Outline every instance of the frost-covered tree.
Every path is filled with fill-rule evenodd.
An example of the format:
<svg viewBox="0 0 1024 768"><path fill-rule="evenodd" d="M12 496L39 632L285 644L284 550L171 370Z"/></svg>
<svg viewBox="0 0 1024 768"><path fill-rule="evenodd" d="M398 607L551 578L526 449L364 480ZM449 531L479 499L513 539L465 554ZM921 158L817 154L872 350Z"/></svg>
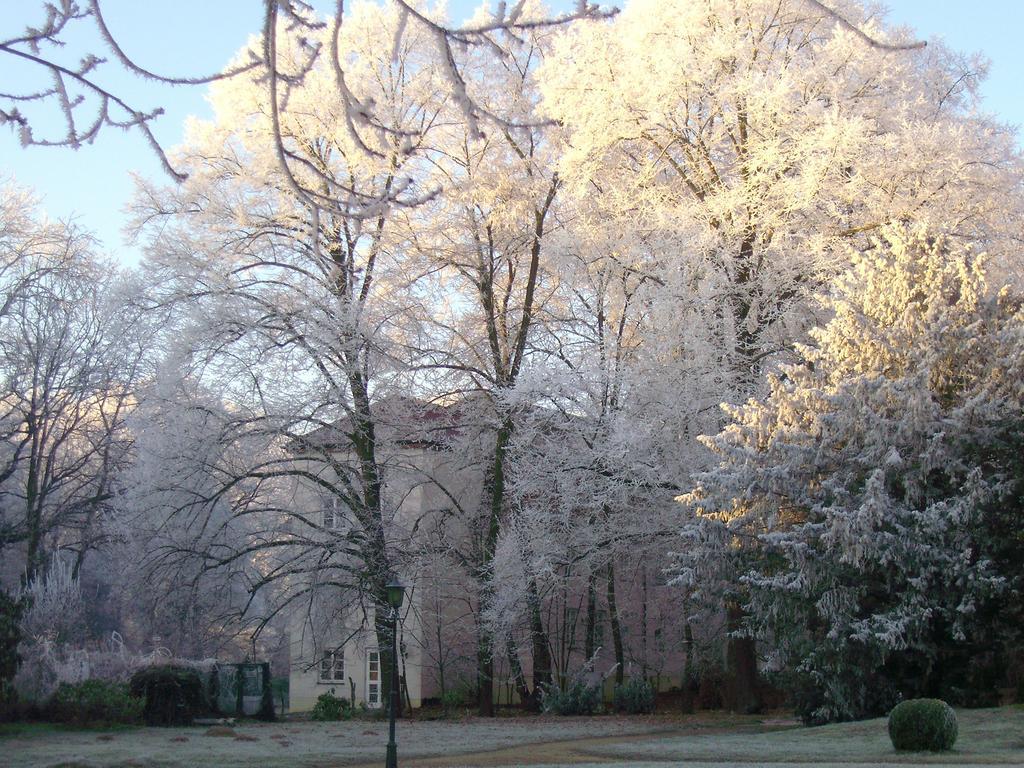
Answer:
<svg viewBox="0 0 1024 768"><path fill-rule="evenodd" d="M688 314L690 296L675 296L649 269L672 243L657 233L603 215L601 194L582 199L573 197L561 208L561 225L551 244L552 297L540 308L532 345L535 360L520 386L540 407L524 421L515 439L517 458L511 474L519 511L515 531L528 541L529 567L552 594L564 593L570 611L579 617L578 648L570 641L578 633L566 624L558 633L571 639L560 643L589 660L598 652L613 665L621 683L630 657L644 660L642 631L626 639L617 591L624 574L647 567L654 576L664 564L658 551L678 529L672 498L681 490L690 453L682 439L700 406L700 361L689 343L693 336L679 337L673 314ZM599 610L608 618L608 642L597 643ZM626 613L642 614L648 605L630 605L627 597ZM513 613L505 606L502 613L507 619Z"/></svg>
<svg viewBox="0 0 1024 768"><path fill-rule="evenodd" d="M845 719L884 712L899 696L940 695L966 700L992 693L986 668L1019 630L1021 440L1024 430L1024 317L1019 296L988 281L985 259L947 237L929 237L922 228L886 227L867 249L851 254L852 264L821 302L831 320L811 332L811 342L797 347L800 360L770 376L766 396L726 410L730 425L705 443L720 457L721 465L701 475L698 487L684 498L697 517L688 531L684 577L699 588L740 581L748 587L752 625L775 645L797 673L804 691L801 709L809 720Z"/></svg>
<svg viewBox="0 0 1024 768"><path fill-rule="evenodd" d="M90 238L67 225L42 219L28 195L9 186L0 191L0 461L0 550L7 549L6 562L24 567L23 577L30 582L55 550L62 547L74 552L76 576L88 552L102 540L102 518L111 511L118 473L127 460L131 442L123 423L133 404L133 390L139 374L143 347L134 332L135 314L120 304L118 273L92 255Z"/></svg>
<svg viewBox="0 0 1024 768"><path fill-rule="evenodd" d="M606 212L674 234L680 246L671 261L681 286L688 281L719 307L715 331L727 367L741 392L755 380L758 361L792 340L791 310L844 262L844 242L893 221L930 216L957 235L980 238L996 260L1003 257L1020 224L1019 155L1012 132L977 110L977 87L984 67L937 44L915 51L881 52L815 4L802 1L678 2L634 2L611 23L575 28L562 35L541 76L545 109L565 125L569 149L559 161L563 180L589 194L601 194ZM851 1L835 4L840 14L882 37L904 41L906 31L885 29L867 8Z"/></svg>
<svg viewBox="0 0 1024 768"><path fill-rule="evenodd" d="M252 469L272 465L280 442L272 432L242 428L240 423L253 415L196 385L195 380L164 362L153 381L139 391L140 402L128 421L134 444L132 465L123 475L124 492L118 498L120 524L113 554L122 566L102 582L108 591L107 620L133 647L144 648L154 639L180 657L200 658L248 653L258 639L265 648L264 628L279 625L263 585L281 559L276 552L289 544L282 509L295 496L292 480L262 477Z"/></svg>
<svg viewBox="0 0 1024 768"><path fill-rule="evenodd" d="M200 519L227 514L253 521L223 543L195 542L191 553L226 573L259 557L259 574L247 585L272 612L302 604L314 591L337 592L336 609L386 606L386 584L405 556L394 520L400 499L389 494L385 474L400 459L381 416L382 403L410 382L405 351L415 339L415 318L420 300L413 287L418 273L402 259L405 233L395 227L400 191L419 170L418 142L430 133L444 105L443 84L431 59L429 35L420 27L399 36L399 11L366 3L351 9L340 37L321 40L344 50L349 89L389 127L358 140L351 135L344 106L331 99L336 77L325 58L291 89L291 111L275 120L261 84L237 79L219 83L211 92L215 120L194 124L178 156L191 177L177 189L143 188L136 204L139 226L146 238L154 306L173 302L184 325L167 363L186 381L183 390L215 394L219 404L206 423L212 467L199 474L213 484L191 500L177 495ZM353 217L335 207L310 206L288 176L328 197L360 196L364 213L375 200L374 216ZM297 37L279 40L279 60L302 59L302 42ZM387 609L373 612L380 648L389 646ZM295 167L285 173L272 145L279 140Z"/></svg>
<svg viewBox="0 0 1024 768"><path fill-rule="evenodd" d="M432 135L424 151L431 164L427 182L441 191L437 200L409 212L406 218L410 244L410 261L420 265L420 290L431 298L424 302L418 350L410 350L410 358L424 374L424 384L441 397L464 397L472 434L481 476L476 507L459 511L469 535L462 549L468 577L478 586L478 703L481 714L493 714L492 687L495 658L507 657L522 701L538 708L541 689L551 681L551 661L536 584L527 578L525 620L533 670L532 682L522 677L518 651L507 632L487 622L497 589L494 567L500 541L515 506L509 478L514 459L513 439L519 420L536 405L535 393L520 385L535 353L538 317L554 289L549 242L559 226L557 213L560 182L554 163L560 148L557 136L535 113L537 98L536 69L552 36L550 30L533 30L518 41L504 42L503 67L479 51L467 59L464 70L467 87L477 93L483 112L511 116L515 124L488 131L449 105L446 123Z"/></svg>
<svg viewBox="0 0 1024 768"><path fill-rule="evenodd" d="M847 242L860 242L887 223L929 217L940 230L981 243L991 254L996 270L1008 270L1020 227L1020 159L1011 130L996 124L977 109L976 85L983 68L935 43L922 49L887 51L865 42L862 32L896 43L909 41L906 31L887 29L870 9L856 2L821 3L759 0L633 2L611 22L566 30L542 73L545 109L565 127L568 148L558 167L570 193L604 198L603 208L627 228L638 227L673 237L675 243L642 268L678 295L692 294L700 307L699 319L678 324L678 332L717 355L715 397L737 403L761 389L765 362L786 353L813 318L812 298L847 261ZM752 646L737 637L730 650L737 672L756 670ZM751 680L742 686L749 701L740 708L757 708Z"/></svg>
<svg viewBox="0 0 1024 768"><path fill-rule="evenodd" d="M259 86L274 130L264 137L266 149L274 155L283 179L310 207L355 212L367 201L360 189L324 190L320 181L330 183L329 175L307 184L311 166L289 150L279 130L293 109L292 92L315 69L330 73L329 89L324 95L343 115L343 127L351 140L373 155L373 136L386 132L399 139L417 135L415 129L395 131L385 115L377 114L376 103L351 86L354 76L345 46L337 44L350 26L358 26L359 9L338 1L331 16L324 18L305 0L263 0L261 39L243 57L214 73L156 71L148 65L138 40L114 34L101 0L40 2L32 19L23 29L0 29L0 58L7 63L0 101L0 125L12 128L23 146L63 146L78 149L109 129L137 130L143 135L170 176L183 182L188 172L174 165L153 133L152 123L165 113L161 106L148 104L124 82L168 86L199 86L231 80ZM532 2L498 3L492 12L481 10L471 23L455 26L426 3L415 0L389 0L386 10L400 20L389 41L382 41L381 53L402 48L407 32L420 38L437 56L446 94L479 134L482 124L512 125L507 118L487 110L467 86L463 73L463 52L482 49L499 58L503 49L499 41L516 38L533 30L562 26L581 20L605 18L616 13L582 1L566 12L555 14ZM176 40L178 50L187 51L192 40ZM400 191L394 188L381 201L395 201ZM291 47L293 54L282 61L278 50ZM207 23L198 11L193 13L195 25ZM63 129L49 132L49 121Z"/></svg>

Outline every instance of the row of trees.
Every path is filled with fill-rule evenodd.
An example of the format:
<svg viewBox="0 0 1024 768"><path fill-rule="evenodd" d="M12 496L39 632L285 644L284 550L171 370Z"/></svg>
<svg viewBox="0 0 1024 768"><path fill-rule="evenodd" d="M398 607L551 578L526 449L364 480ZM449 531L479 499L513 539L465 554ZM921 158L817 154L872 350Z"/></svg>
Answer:
<svg viewBox="0 0 1024 768"><path fill-rule="evenodd" d="M990 551L1013 517L993 511L984 537L962 538L1014 482L1009 433L994 430L1020 393L998 390L996 381L1013 381L1015 305L988 301L1002 282L1019 278L1021 165L1013 134L976 110L977 65L939 46L887 52L863 38L903 40L853 1L830 10L800 0L692 3L634 2L613 20L529 26L462 51L428 24L408 24L408 6L358 5L313 44L341 56L309 59L310 33L276 27L209 89L215 119L194 124L170 161L189 178L175 188L140 183L131 225L148 253L138 274L114 277L68 229L25 218L14 192L4 209L5 313L4 406L2 545L23 550L28 580L58 548L75 553L77 572L89 551L137 562L136 578L168 585L174 598L147 613L175 619L181 638L242 632L250 639L323 591L340 610L383 603L390 572L444 562L469 584L479 708L490 713L495 660L506 660L522 701L533 704L564 668L551 634L562 619L550 607L573 591L582 595L582 658L598 654L601 609L607 612L616 675L641 654L623 627L617 592L632 565L675 573L679 639L711 642L715 616L725 616L734 708L757 708L758 637L811 685L815 717L850 717L877 709L875 681L857 670L864 645L911 676L908 648L929 658L985 631L1006 639L983 611L1008 584L1012 550ZM449 526L468 535L424 537L395 519L401 499L389 477L416 472L394 447L397 396L459 406L460 426L447 445L477 485L452 493ZM978 412L955 414L978 427L943 446L945 412L963 402ZM963 600L940 610L922 569L956 583ZM290 73L286 111L259 72ZM952 242L989 252L989 283ZM346 517L346 525L326 528L309 491ZM372 120L353 131L353 105L372 105ZM337 60L344 60L346 99L337 100ZM980 326L1000 336L1000 343L971 342ZM875 452L856 456L852 427ZM388 645L385 611L377 611L379 643Z"/></svg>
<svg viewBox="0 0 1024 768"><path fill-rule="evenodd" d="M153 546L168 530L168 520L160 519L146 492L147 472L168 472L171 465L151 466L159 454L150 435L159 428L157 413L143 410L167 346L161 340L173 332L166 313L146 307L139 276L124 272L95 255L95 244L75 227L45 219L31 194L8 182L0 192L0 365L2 388L0 419L0 549L4 554L1 580L5 589L22 595L25 641L80 644L120 630L149 651L154 638L170 639L186 653L202 655L224 641L216 625L224 616L195 616L196 596L186 581L154 573ZM163 446L173 435L163 431L159 441ZM44 610L42 603L52 599L58 607ZM206 604L226 608L224 601L206 600ZM32 617L43 610L46 618Z"/></svg>
<svg viewBox="0 0 1024 768"><path fill-rule="evenodd" d="M24 192L5 186L0 199L0 241L2 245L0 324L0 351L4 376L3 402L0 420L3 432L0 497L5 512L0 538L4 545L24 543L26 576L30 581L46 560L46 553L58 543L49 538L60 528L63 545L75 554L77 572L100 533L96 524L111 500L113 476L124 459L123 428L142 350L119 336L133 322L104 298L114 283L103 274L103 265L90 257L88 237L60 225L49 225L34 219L34 205Z"/></svg>

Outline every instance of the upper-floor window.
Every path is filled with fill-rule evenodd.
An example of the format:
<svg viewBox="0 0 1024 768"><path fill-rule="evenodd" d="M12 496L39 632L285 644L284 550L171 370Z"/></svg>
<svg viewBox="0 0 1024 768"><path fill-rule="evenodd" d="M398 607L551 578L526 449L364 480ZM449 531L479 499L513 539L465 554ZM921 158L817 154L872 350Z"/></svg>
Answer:
<svg viewBox="0 0 1024 768"><path fill-rule="evenodd" d="M319 682L344 682L345 678L344 661L344 650L343 646L333 650L323 651L320 664L319 677Z"/></svg>
<svg viewBox="0 0 1024 768"><path fill-rule="evenodd" d="M572 607L566 607L564 617L565 633L574 638L578 630L579 614L579 609Z"/></svg>
<svg viewBox="0 0 1024 768"><path fill-rule="evenodd" d="M342 527L344 520L343 508L340 500L336 497L331 497L325 500L323 508L323 528L330 530L337 530Z"/></svg>

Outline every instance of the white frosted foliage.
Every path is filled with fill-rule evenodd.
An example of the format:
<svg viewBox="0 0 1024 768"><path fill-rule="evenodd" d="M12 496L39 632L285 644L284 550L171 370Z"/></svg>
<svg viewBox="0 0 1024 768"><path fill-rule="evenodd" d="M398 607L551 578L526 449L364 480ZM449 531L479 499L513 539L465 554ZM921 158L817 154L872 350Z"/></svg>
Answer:
<svg viewBox="0 0 1024 768"><path fill-rule="evenodd" d="M833 319L811 332L812 342L800 348L801 360L771 376L767 396L727 410L731 423L705 443L722 458L719 466L701 476L699 486L682 499L696 515L686 532L693 545L684 563L694 583L712 583L712 576L737 579L748 589L753 624L785 648L824 689L821 718L857 716L868 706L870 673L897 652L928 655L936 644L969 638L975 607L1003 590L1006 580L990 560L986 513L1004 501L1010 469L1002 459L1004 433L1024 418L1021 375L1024 328L1018 302L1005 290L998 292L986 281L985 258L917 230L888 227L866 252L853 254L853 264L822 303Z"/></svg>

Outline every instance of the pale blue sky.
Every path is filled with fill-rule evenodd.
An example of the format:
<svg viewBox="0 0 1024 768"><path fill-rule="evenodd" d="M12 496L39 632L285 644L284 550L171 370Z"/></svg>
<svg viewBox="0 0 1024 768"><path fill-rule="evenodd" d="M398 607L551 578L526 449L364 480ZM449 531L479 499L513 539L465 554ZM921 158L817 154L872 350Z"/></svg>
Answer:
<svg viewBox="0 0 1024 768"><path fill-rule="evenodd" d="M121 211L132 195L131 170L158 179L162 173L158 162L139 134L107 130L94 144L77 151L34 147L23 151L9 130L0 129L0 176L13 175L19 183L36 189L50 217L73 218L82 226L94 232L106 250L130 264L139 256L134 248L123 243L120 234L123 218ZM219 69L260 25L261 3L251 0L178 0L174 3L140 2L136 0L104 0L105 16L114 33L125 40L129 54L151 69L170 74L195 75ZM983 87L986 108L1008 124L1024 125L1024 48L1019 37L1024 28L1024 0L888 0L888 20L914 28L920 38L942 37L952 48L967 52L980 52L992 61L989 78ZM164 106L167 113L154 124L156 134L165 147L179 142L187 114L209 115L202 88L168 88L122 78L108 79L114 92L128 94L138 109ZM28 23L38 21L36 0L0 0L0 37L19 32ZM468 0L453 0L449 4L457 17L478 3ZM14 71L4 60L3 84L25 74ZM330 8L334 3L318 0L313 5Z"/></svg>

